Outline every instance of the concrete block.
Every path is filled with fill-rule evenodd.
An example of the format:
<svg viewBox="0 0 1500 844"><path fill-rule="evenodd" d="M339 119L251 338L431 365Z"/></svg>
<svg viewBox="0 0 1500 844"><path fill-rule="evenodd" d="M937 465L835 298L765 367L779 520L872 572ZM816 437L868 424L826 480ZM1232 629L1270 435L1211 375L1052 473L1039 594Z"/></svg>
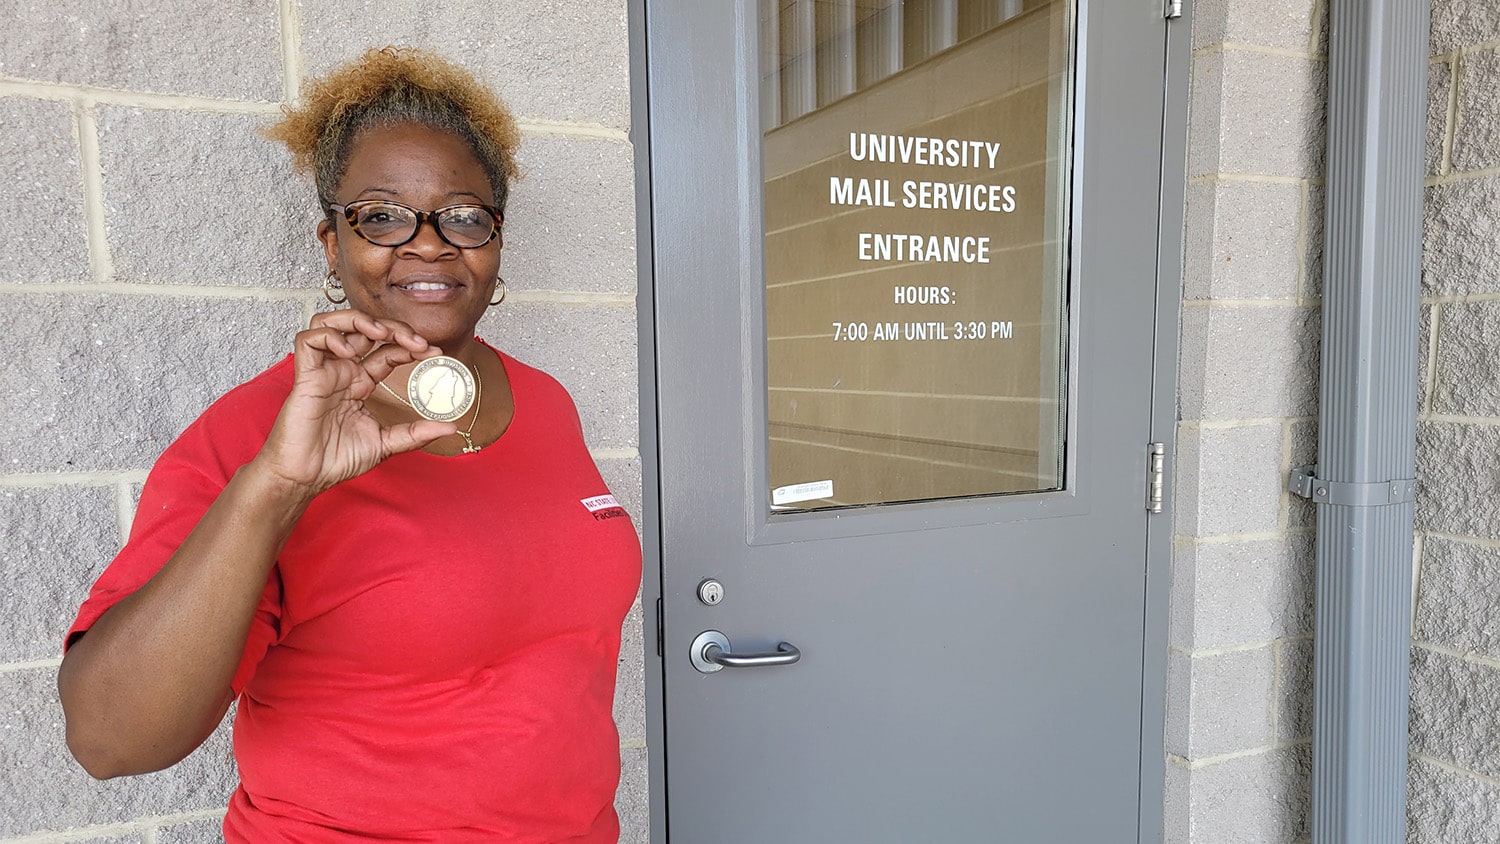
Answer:
<svg viewBox="0 0 1500 844"><path fill-rule="evenodd" d="M1428 176L1440 175L1443 171L1444 151L1448 130L1449 107L1452 89L1452 63L1434 61L1429 64L1425 159Z"/></svg>
<svg viewBox="0 0 1500 844"><path fill-rule="evenodd" d="M1473 0L1431 0L1431 51L1433 55L1442 55L1467 46L1473 46L1500 38L1500 6L1490 3Z"/></svg>
<svg viewBox="0 0 1500 844"><path fill-rule="evenodd" d="M1226 42L1298 50L1309 50L1311 46L1315 0L1281 0L1252 4L1239 3L1232 0L1200 0L1193 7L1193 46L1195 50Z"/></svg>
<svg viewBox="0 0 1500 844"><path fill-rule="evenodd" d="M216 844L223 841L223 817L212 817L160 827L155 832L155 844Z"/></svg>
<svg viewBox="0 0 1500 844"><path fill-rule="evenodd" d="M1418 646L1413 649L1410 708L1411 717L1410 746L1412 750L1491 778L1500 777L1500 669L1453 657Z"/></svg>
<svg viewBox="0 0 1500 844"><path fill-rule="evenodd" d="M119 548L119 536L112 487L65 486L34 489L0 489L0 581L7 585L0 591L0 654L0 664L60 657L64 637L91 585Z"/></svg>
<svg viewBox="0 0 1500 844"><path fill-rule="evenodd" d="M1453 181L1427 187L1424 205L1423 293L1427 295L1457 295L1500 292L1500 176Z"/></svg>
<svg viewBox="0 0 1500 844"><path fill-rule="evenodd" d="M525 138L517 158L526 176L515 185L507 213L502 273L513 290L534 289L634 293L636 288L636 244L633 151L628 142L542 136Z"/></svg>
<svg viewBox="0 0 1500 844"><path fill-rule="evenodd" d="M267 101L282 99L282 69L277 0L108 0L62 0L48 3L8 3L4 17L8 24L0 29L0 76L157 92Z"/></svg>
<svg viewBox="0 0 1500 844"><path fill-rule="evenodd" d="M0 221L0 241L8 245L6 264L0 271L0 283L44 283L81 282L89 280L88 249L79 148L74 115L67 103L0 97L0 190L0 206L13 210ZM8 36L0 35L0 44Z"/></svg>
<svg viewBox="0 0 1500 844"><path fill-rule="evenodd" d="M1408 764L1408 802L1407 806L1408 844L1453 844L1457 842L1500 842L1500 786L1432 763L1421 758L1413 758Z"/></svg>
<svg viewBox="0 0 1500 844"><path fill-rule="evenodd" d="M1418 530L1500 540L1500 427L1459 423L1427 422L1417 424L1417 475L1416 524Z"/></svg>
<svg viewBox="0 0 1500 844"><path fill-rule="evenodd" d="M1316 465L1318 446L1318 421L1314 419L1304 419L1288 423L1288 435L1290 439L1290 458L1288 469L1299 466ZM1317 507L1309 500L1284 491L1283 496L1287 504L1287 526L1292 529L1316 527Z"/></svg>
<svg viewBox="0 0 1500 844"><path fill-rule="evenodd" d="M227 720L203 745L178 764L162 772L101 782L93 780L78 766L65 747L63 717L57 698L54 668L0 672L0 750L6 763L0 766L0 794L7 794L5 811L0 812L0 837L16 837L33 832L121 822L149 815L162 815L223 808L238 781L232 758Z"/></svg>
<svg viewBox="0 0 1500 844"><path fill-rule="evenodd" d="M1309 183L1307 188L1302 217L1304 226L1301 295L1308 299L1320 299L1323 291L1325 220L1325 190L1321 184Z"/></svg>
<svg viewBox="0 0 1500 844"><path fill-rule="evenodd" d="M1189 299L1289 299L1297 297L1300 264L1299 227L1302 200L1300 184L1228 181L1194 185L1189 188L1184 273L1184 296Z"/></svg>
<svg viewBox="0 0 1500 844"><path fill-rule="evenodd" d="M1191 808L1190 795L1191 773L1190 769L1176 760L1168 759L1166 765L1164 795L1164 825L1163 844L1186 844L1190 841L1191 827Z"/></svg>
<svg viewBox="0 0 1500 844"><path fill-rule="evenodd" d="M1188 653L1174 649L1168 652L1164 745L1167 753L1186 759L1190 757L1192 722L1194 718L1192 692L1192 657Z"/></svg>
<svg viewBox="0 0 1500 844"><path fill-rule="evenodd" d="M1325 146L1326 68L1321 61L1277 54L1237 50L1228 50L1195 57L1191 106L1194 118L1190 127L1189 172L1192 177L1214 173L1239 173L1307 177L1321 177Z"/></svg>
<svg viewBox="0 0 1500 844"><path fill-rule="evenodd" d="M1500 627L1496 623L1500 616L1500 549L1443 538L1430 536L1424 538L1418 603L1413 638L1451 650L1500 659Z"/></svg>
<svg viewBox="0 0 1500 844"><path fill-rule="evenodd" d="M621 829L620 844L647 844L649 840L649 816L648 751L644 748L623 750L621 780L616 799L616 809L619 816Z"/></svg>
<svg viewBox="0 0 1500 844"><path fill-rule="evenodd" d="M1285 471L1281 456L1281 425L1253 424L1229 428L1185 427L1179 430L1174 509L1178 534L1201 537L1245 533L1260 533L1278 530Z"/></svg>
<svg viewBox="0 0 1500 844"><path fill-rule="evenodd" d="M455 0L357 0L299 0L301 47L309 78L374 46L394 44L432 49L472 70L509 102L517 117L602 124L625 129L629 122L629 67L626 4L618 0L600 3L578 3L565 0L504 0L480 4Z"/></svg>
<svg viewBox="0 0 1500 844"><path fill-rule="evenodd" d="M254 116L100 106L99 120L108 239L118 281L188 285L230 285L318 288L327 267L314 232L321 215L311 182L294 176L285 149L255 133L269 119Z"/></svg>
<svg viewBox="0 0 1500 844"><path fill-rule="evenodd" d="M1321 323L1319 311L1311 306L1291 305L1214 305L1184 309L1182 316L1179 389L1181 419L1223 420L1305 416L1316 414Z"/></svg>
<svg viewBox="0 0 1500 844"><path fill-rule="evenodd" d="M548 372L567 388L577 404L590 447L634 447L639 441L636 316L632 305L573 305L515 302L491 309L478 326L479 333L517 359Z"/></svg>
<svg viewBox="0 0 1500 844"><path fill-rule="evenodd" d="M1430 386L1433 376L1431 344L1433 321L1439 317L1442 306L1434 304L1422 304L1419 309L1419 334L1417 354L1418 372L1418 412L1425 412L1429 410Z"/></svg>
<svg viewBox="0 0 1500 844"><path fill-rule="evenodd" d="M1500 301L1475 301L1442 304L1438 328L1437 353L1431 408L1434 413L1470 416L1500 416L1500 379L1495 378L1500 369ZM1419 353L1425 356L1426 348L1422 347Z"/></svg>
<svg viewBox="0 0 1500 844"><path fill-rule="evenodd" d="M1453 169L1457 171L1479 170L1500 165L1500 105L1493 95L1500 83L1500 52L1485 50L1466 54L1459 60L1458 105L1452 152Z"/></svg>
<svg viewBox="0 0 1500 844"><path fill-rule="evenodd" d="M643 610L638 600L627 615L623 625L616 686L613 713L622 742L645 741L646 727L644 663Z"/></svg>
<svg viewBox="0 0 1500 844"><path fill-rule="evenodd" d="M1185 539L1177 543L1172 555L1171 574L1171 595L1169 603L1169 644L1181 648L1191 648L1195 633L1196 597L1196 569L1186 557L1191 553L1196 544L1191 540Z"/></svg>
<svg viewBox="0 0 1500 844"><path fill-rule="evenodd" d="M1169 661L1167 751L1191 761L1265 746L1273 742L1276 678L1274 647L1268 645L1257 649L1190 657L1175 651ZM1186 718L1180 707L1185 699L1187 703Z"/></svg>
<svg viewBox="0 0 1500 844"><path fill-rule="evenodd" d="M128 518L133 524L134 515L139 505L139 501L143 490L143 483L133 483L128 484L128 491L130 498L130 503L128 512L122 512L121 517L122 521ZM123 542L127 537L129 524L123 524L121 538Z"/></svg>
<svg viewBox="0 0 1500 844"><path fill-rule="evenodd" d="M641 461L638 457L627 459L616 459L596 460L601 475L611 492L630 515L639 535L641 533L643 522Z"/></svg>
<svg viewBox="0 0 1500 844"><path fill-rule="evenodd" d="M1197 56L1193 60L1190 88L1190 109L1188 155L1188 173L1190 177L1210 175L1220 171L1220 147L1223 141L1223 125L1228 109L1224 101L1225 75L1225 57L1223 51Z"/></svg>
<svg viewBox="0 0 1500 844"><path fill-rule="evenodd" d="M1222 648L1312 633L1313 609L1314 543L1312 535L1300 534L1278 539L1234 542L1182 543L1175 554L1172 609L1172 643L1180 647L1198 650Z"/></svg>
<svg viewBox="0 0 1500 844"><path fill-rule="evenodd" d="M1320 0L1316 3L1314 30L1315 41L1313 51L1316 56L1326 57L1329 53L1329 10L1330 0Z"/></svg>
<svg viewBox="0 0 1500 844"><path fill-rule="evenodd" d="M1308 837L1308 816L1311 800L1311 747L1306 744L1271 750L1265 753L1234 758L1191 770L1188 774L1188 834L1185 840L1191 844L1261 844L1298 841Z"/></svg>
<svg viewBox="0 0 1500 844"><path fill-rule="evenodd" d="M162 449L215 398L281 358L290 348L292 336L304 321L298 302L95 294L69 295L19 293L6 296L7 324L14 344L28 352L24 364L0 368L0 392L13 398L5 426L0 426L0 473L148 469Z"/></svg>
<svg viewBox="0 0 1500 844"><path fill-rule="evenodd" d="M1313 730L1314 682L1314 643L1312 637L1283 640L1277 643L1277 674L1278 680L1276 741L1284 743L1312 740Z"/></svg>

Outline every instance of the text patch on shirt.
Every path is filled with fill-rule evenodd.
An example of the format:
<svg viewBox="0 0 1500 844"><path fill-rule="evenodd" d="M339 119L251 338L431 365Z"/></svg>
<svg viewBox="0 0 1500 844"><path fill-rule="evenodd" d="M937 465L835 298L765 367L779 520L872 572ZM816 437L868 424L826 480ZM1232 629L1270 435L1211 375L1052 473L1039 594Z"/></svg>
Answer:
<svg viewBox="0 0 1500 844"><path fill-rule="evenodd" d="M580 500L583 505L597 521L623 517L627 515L612 494L606 494Z"/></svg>

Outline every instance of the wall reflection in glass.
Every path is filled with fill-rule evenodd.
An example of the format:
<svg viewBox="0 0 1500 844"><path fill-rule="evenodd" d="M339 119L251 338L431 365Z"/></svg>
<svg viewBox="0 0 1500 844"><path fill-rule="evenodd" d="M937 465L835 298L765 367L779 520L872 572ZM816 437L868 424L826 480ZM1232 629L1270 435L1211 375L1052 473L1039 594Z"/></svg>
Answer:
<svg viewBox="0 0 1500 844"><path fill-rule="evenodd" d="M760 5L765 235L770 507L782 511L1059 489L1062 485L1071 96L1072 7L1063 0L765 0Z"/></svg>

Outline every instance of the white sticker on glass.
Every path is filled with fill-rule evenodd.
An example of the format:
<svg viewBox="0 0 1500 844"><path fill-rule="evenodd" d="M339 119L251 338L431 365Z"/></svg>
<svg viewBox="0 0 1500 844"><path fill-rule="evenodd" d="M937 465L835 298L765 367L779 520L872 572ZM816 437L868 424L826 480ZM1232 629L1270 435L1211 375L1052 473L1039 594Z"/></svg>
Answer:
<svg viewBox="0 0 1500 844"><path fill-rule="evenodd" d="M785 505L813 500L831 498L833 494L833 480L823 480L780 487L771 491L772 505Z"/></svg>

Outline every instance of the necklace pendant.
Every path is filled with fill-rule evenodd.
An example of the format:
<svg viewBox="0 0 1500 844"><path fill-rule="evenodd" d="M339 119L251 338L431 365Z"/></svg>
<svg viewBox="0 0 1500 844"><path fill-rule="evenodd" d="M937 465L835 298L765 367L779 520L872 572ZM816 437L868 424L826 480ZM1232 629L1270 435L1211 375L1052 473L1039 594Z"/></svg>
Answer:
<svg viewBox="0 0 1500 844"><path fill-rule="evenodd" d="M476 453L480 451L482 447L474 446L471 435L466 432L460 431L456 433L464 439L466 445L460 452L466 454Z"/></svg>

